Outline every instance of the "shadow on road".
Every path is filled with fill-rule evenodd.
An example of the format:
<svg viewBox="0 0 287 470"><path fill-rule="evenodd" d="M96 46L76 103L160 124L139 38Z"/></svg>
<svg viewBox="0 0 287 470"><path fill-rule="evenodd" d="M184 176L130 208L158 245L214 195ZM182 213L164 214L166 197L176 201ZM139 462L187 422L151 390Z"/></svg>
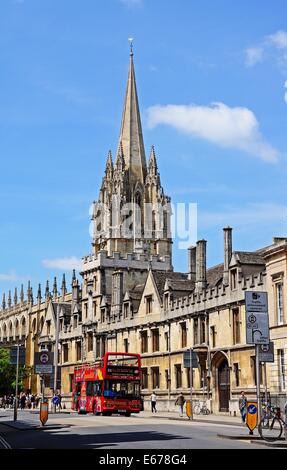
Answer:
<svg viewBox="0 0 287 470"><path fill-rule="evenodd" d="M85 434L73 433L68 431L68 426L63 425L40 428L33 431L14 433L8 437L13 448L19 449L23 448L32 447L36 449L82 449L86 448L95 449L114 446L121 448L120 443L131 444L134 442L148 442L163 441L183 439L191 439L184 436L179 436L174 434L152 431L143 431L125 432Z"/></svg>

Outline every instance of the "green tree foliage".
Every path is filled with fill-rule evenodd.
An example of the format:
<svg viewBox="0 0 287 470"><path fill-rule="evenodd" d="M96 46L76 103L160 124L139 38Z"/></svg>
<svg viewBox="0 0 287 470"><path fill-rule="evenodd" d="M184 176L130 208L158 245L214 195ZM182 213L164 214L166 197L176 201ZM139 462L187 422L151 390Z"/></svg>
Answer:
<svg viewBox="0 0 287 470"><path fill-rule="evenodd" d="M16 381L16 366L10 364L10 349L0 349L0 396L2 396L11 393L15 393ZM19 366L19 372L18 391L23 390L24 380L32 373L32 368L27 366Z"/></svg>
<svg viewBox="0 0 287 470"><path fill-rule="evenodd" d="M9 349L0 349L0 396L5 395L5 394L14 392L13 386L12 384L15 379L15 366L10 365L10 353Z"/></svg>

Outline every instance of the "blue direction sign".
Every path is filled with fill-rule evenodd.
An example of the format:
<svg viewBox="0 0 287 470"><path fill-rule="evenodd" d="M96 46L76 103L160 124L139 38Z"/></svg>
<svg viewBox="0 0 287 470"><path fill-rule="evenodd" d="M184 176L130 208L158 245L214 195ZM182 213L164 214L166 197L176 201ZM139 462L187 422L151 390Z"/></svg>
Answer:
<svg viewBox="0 0 287 470"><path fill-rule="evenodd" d="M248 413L253 414L257 413L257 406L253 404L249 405L248 409Z"/></svg>
<svg viewBox="0 0 287 470"><path fill-rule="evenodd" d="M188 350L183 353L183 357L184 367L186 368L190 368L190 359L191 357L192 367L193 368L197 368L199 367L198 362L198 357L196 353L192 349L190 355L190 350Z"/></svg>
<svg viewBox="0 0 287 470"><path fill-rule="evenodd" d="M17 365L17 345L16 347L12 347L10 350L10 363L13 365ZM25 364L25 354L26 352L25 347L21 346L19 348L19 364L20 366L24 366Z"/></svg>

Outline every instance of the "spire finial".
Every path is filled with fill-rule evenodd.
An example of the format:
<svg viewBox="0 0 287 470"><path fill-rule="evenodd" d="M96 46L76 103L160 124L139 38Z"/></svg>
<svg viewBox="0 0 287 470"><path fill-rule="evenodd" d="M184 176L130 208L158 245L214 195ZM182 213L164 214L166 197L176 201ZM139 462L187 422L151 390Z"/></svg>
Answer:
<svg viewBox="0 0 287 470"><path fill-rule="evenodd" d="M130 56L133 56L133 44L134 38L130 37L128 38L130 45Z"/></svg>
<svg viewBox="0 0 287 470"><path fill-rule="evenodd" d="M24 301L24 289L23 284L21 284L20 299L21 303L25 302Z"/></svg>
<svg viewBox="0 0 287 470"><path fill-rule="evenodd" d="M40 304L41 302L42 295L41 290L41 284L38 285L37 299Z"/></svg>

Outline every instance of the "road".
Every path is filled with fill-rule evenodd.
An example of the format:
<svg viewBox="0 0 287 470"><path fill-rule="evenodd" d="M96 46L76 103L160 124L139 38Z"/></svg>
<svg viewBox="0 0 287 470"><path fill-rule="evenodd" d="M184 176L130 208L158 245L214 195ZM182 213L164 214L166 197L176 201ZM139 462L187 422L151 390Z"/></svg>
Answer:
<svg viewBox="0 0 287 470"><path fill-rule="evenodd" d="M89 415L63 414L50 415L48 421L44 427L33 428L22 430L15 429L1 425L5 421L12 420L12 411L5 410L0 415L0 448L24 449L117 449L207 449L258 449L258 445L251 441L233 440L218 437L218 434L229 435L235 435L242 434L242 429L235 426L184 421L174 421L167 419L159 419L155 417L143 418L136 416L127 417L121 416L104 417ZM39 424L39 416L28 412L21 412L18 420L25 420L26 426Z"/></svg>

